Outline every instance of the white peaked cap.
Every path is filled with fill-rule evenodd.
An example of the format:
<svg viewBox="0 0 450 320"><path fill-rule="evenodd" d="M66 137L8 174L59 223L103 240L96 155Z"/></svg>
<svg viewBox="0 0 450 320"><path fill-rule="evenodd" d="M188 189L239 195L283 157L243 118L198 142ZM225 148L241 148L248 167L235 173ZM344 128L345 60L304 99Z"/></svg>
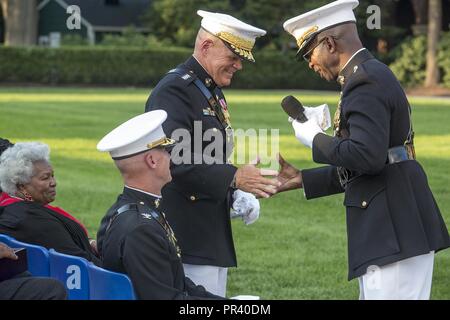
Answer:
<svg viewBox="0 0 450 320"><path fill-rule="evenodd" d="M359 3L358 0L339 0L292 18L284 22L283 26L286 31L295 37L296 40L299 47L297 54L303 54L308 44L318 33L336 25L348 22L355 22L356 20L353 9L357 7Z"/></svg>
<svg viewBox="0 0 450 320"><path fill-rule="evenodd" d="M209 12L198 9L197 14L202 17L201 25L203 29L223 40L225 43L234 53L247 60L253 62L255 61L251 51L254 46L256 38L265 35L266 31L243 22L231 16L226 14Z"/></svg>
<svg viewBox="0 0 450 320"><path fill-rule="evenodd" d="M97 145L97 150L104 152L109 152L112 158L116 160L130 157L149 150L156 147L168 147L173 145L175 141L167 138L162 127L162 123L167 119L167 113L163 110L155 110L136 116L120 125L114 129L104 137L101 140Z"/></svg>

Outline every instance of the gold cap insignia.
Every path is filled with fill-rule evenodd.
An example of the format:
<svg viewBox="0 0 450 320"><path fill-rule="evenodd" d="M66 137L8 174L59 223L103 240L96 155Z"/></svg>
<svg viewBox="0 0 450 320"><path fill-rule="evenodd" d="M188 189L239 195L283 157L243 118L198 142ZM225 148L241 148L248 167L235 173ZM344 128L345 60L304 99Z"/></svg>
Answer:
<svg viewBox="0 0 450 320"><path fill-rule="evenodd" d="M168 137L164 137L162 138L157 140L151 143L147 144L147 147L150 149L160 146L164 146L162 147L169 146L175 144L175 140L167 138Z"/></svg>
<svg viewBox="0 0 450 320"><path fill-rule="evenodd" d="M256 41L251 41L235 35L231 33L221 31L216 36L227 43L234 53L247 60L254 62L255 60L251 52Z"/></svg>
<svg viewBox="0 0 450 320"><path fill-rule="evenodd" d="M316 25L306 30L297 40L297 44L299 48L301 48L303 44L311 35L312 34L318 31L319 27L319 26Z"/></svg>

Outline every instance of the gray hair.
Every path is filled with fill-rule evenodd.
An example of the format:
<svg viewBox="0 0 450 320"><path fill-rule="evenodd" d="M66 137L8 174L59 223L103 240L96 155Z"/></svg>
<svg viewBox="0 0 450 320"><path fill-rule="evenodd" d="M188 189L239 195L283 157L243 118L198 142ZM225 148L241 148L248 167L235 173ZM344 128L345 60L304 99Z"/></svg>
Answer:
<svg viewBox="0 0 450 320"><path fill-rule="evenodd" d="M11 195L15 194L17 190L17 186L20 184L28 184L33 176L34 163L36 162L43 161L49 163L49 155L50 151L48 145L37 142L24 142L22 143L18 143L4 151L0 158L0 186L3 191Z"/></svg>

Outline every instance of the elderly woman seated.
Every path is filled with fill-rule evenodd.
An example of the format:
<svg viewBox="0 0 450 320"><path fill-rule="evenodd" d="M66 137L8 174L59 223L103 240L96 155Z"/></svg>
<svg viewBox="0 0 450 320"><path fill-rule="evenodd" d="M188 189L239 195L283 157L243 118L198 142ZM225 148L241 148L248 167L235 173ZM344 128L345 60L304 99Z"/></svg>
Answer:
<svg viewBox="0 0 450 320"><path fill-rule="evenodd" d="M91 246L86 228L76 219L68 213L60 208L48 205L56 198L56 182L52 166L49 161L49 147L45 144L34 142L18 143L4 151L0 158L0 187L7 194L0 203L0 232L13 237L20 241L36 244L48 248L54 248L57 252L83 257L101 267L101 260L97 257L95 246Z"/></svg>
<svg viewBox="0 0 450 320"><path fill-rule="evenodd" d="M0 138L0 156L2 155L4 151L13 145L10 141L6 139ZM2 191L0 186L0 203L3 199L3 198L7 196L7 194Z"/></svg>

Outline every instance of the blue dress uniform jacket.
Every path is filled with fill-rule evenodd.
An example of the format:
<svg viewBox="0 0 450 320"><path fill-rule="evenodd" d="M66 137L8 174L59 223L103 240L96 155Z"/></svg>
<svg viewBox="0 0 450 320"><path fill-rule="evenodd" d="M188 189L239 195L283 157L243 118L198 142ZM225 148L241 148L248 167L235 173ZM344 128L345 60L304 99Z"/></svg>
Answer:
<svg viewBox="0 0 450 320"><path fill-rule="evenodd" d="M215 299L224 299L207 291L201 286L196 286L190 279L185 276L181 260L177 253L176 244L171 242L167 232L162 225L151 214L142 213L137 210L130 210L119 213L110 225L111 217L116 214L118 209L127 204L140 204L147 209L156 211L160 216L161 214L157 207L158 199L142 192L125 187L123 193L119 196L117 201L109 210L103 219L97 237L100 251L104 262L103 267L114 271L128 274L132 282L138 299L148 300Z"/></svg>
<svg viewBox="0 0 450 320"><path fill-rule="evenodd" d="M183 64L177 67L185 71L185 75L170 73L165 76L153 90L146 104L146 111L162 109L168 113L168 118L163 124L163 129L167 136L177 139L172 133L177 129L186 129L191 137L192 147L191 159L202 155L195 154L195 134L202 135L209 129L222 134L222 150L213 156L221 161L212 164L202 163L181 164L177 165L171 164L172 181L162 189L163 200L162 207L177 237L182 253L183 263L227 267L236 266L236 258L231 229L230 214L231 183L237 168L227 163L226 144L227 139L225 128L213 112L208 112L212 107L194 82L196 78L202 81L217 101L225 99L222 92L195 58L191 57ZM210 142L206 141L202 143L200 151L204 152ZM194 126L201 127L203 131L194 133Z"/></svg>
<svg viewBox="0 0 450 320"><path fill-rule="evenodd" d="M313 158L315 162L331 165L325 167L302 170L303 182L306 198L311 199L345 191L344 205L346 206L347 223L349 280L364 275L369 264L381 266L411 257L450 247L449 234L428 184L425 172L417 161L411 160L388 164L388 148L404 145L410 131L410 107L404 92L398 81L388 67L375 59L366 49L357 54L341 72L339 78L342 88L340 107L340 121L337 135L333 137L318 133L313 142ZM345 189L340 182L337 167L344 167L350 174Z"/></svg>

